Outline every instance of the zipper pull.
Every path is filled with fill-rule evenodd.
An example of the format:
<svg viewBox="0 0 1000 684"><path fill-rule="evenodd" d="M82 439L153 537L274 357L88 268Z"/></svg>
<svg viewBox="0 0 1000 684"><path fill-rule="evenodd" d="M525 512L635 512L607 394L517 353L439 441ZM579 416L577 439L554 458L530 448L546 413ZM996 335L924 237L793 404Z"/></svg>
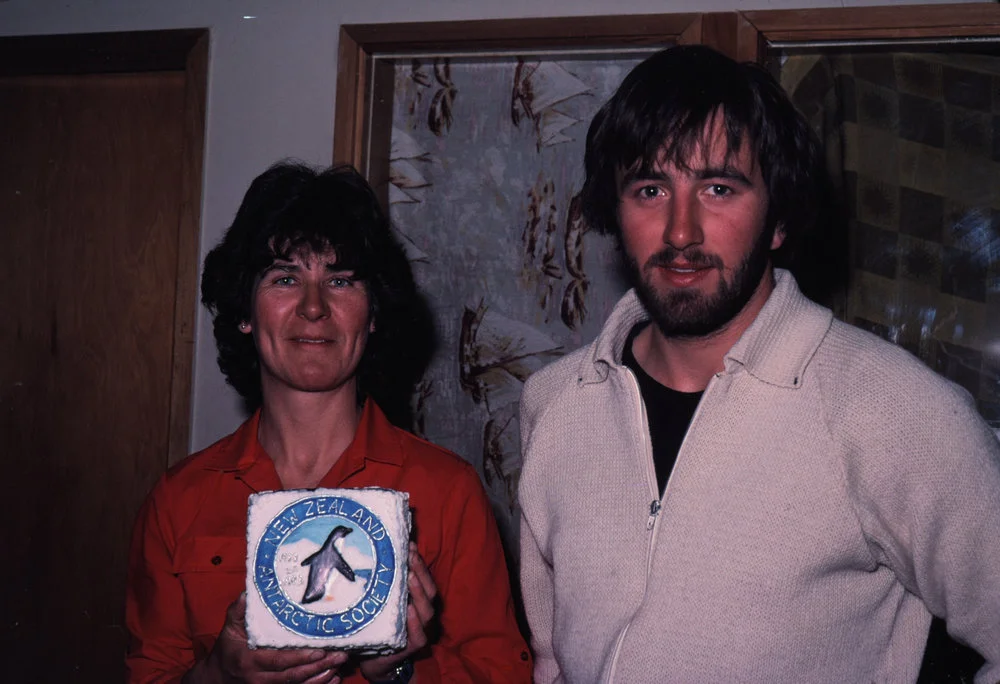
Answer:
<svg viewBox="0 0 1000 684"><path fill-rule="evenodd" d="M655 520L661 508L660 500L655 500L650 503L649 518L647 524L647 530L651 530L655 524Z"/></svg>

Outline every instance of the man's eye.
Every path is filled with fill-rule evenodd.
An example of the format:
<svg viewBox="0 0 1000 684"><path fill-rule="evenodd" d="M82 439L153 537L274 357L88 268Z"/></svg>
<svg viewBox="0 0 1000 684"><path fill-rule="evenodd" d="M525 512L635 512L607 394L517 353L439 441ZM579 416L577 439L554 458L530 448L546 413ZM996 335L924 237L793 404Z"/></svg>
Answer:
<svg viewBox="0 0 1000 684"><path fill-rule="evenodd" d="M282 276L275 279L274 283L277 285L290 285L294 284L295 280L292 276Z"/></svg>
<svg viewBox="0 0 1000 684"><path fill-rule="evenodd" d="M658 196L660 191L658 187L653 185L643 186L644 187L639 188L638 193L639 197L645 199L650 199L654 198Z"/></svg>
<svg viewBox="0 0 1000 684"><path fill-rule="evenodd" d="M350 278L346 277L339 276L331 279L331 284L338 288L343 287L349 287L354 283Z"/></svg>
<svg viewBox="0 0 1000 684"><path fill-rule="evenodd" d="M732 193L732 189L728 186L720 184L713 184L710 188L711 194L718 196L724 196Z"/></svg>

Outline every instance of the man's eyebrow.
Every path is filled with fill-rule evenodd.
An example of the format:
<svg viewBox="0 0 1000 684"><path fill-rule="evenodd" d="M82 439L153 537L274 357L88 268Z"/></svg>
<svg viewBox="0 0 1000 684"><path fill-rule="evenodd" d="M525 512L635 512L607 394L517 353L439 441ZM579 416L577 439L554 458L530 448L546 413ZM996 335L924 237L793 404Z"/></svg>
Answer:
<svg viewBox="0 0 1000 684"><path fill-rule="evenodd" d="M747 186L752 186L751 182L745 174L735 168L727 166L720 167L708 167L692 170L692 174L700 180L705 180L716 178L729 180ZM666 174L654 170L645 172L639 169L634 169L623 174L620 183L623 188L632 183L650 181L662 182L668 179Z"/></svg>
<svg viewBox="0 0 1000 684"><path fill-rule="evenodd" d="M275 271L288 272L297 272L302 268L298 263L287 261L276 261L267 268L265 272ZM353 273L356 269L332 262L326 262L323 266L324 271L334 273Z"/></svg>
<svg viewBox="0 0 1000 684"><path fill-rule="evenodd" d="M634 182L653 181L663 181L667 180L667 176L661 172L653 170L649 171L643 171L637 168L623 173L620 181L622 188Z"/></svg>
<svg viewBox="0 0 1000 684"><path fill-rule="evenodd" d="M740 171L732 167L726 166L721 167L708 167L695 170L694 173L697 178L704 180L715 178L725 179L739 183L746 186L751 186L752 184L748 177Z"/></svg>

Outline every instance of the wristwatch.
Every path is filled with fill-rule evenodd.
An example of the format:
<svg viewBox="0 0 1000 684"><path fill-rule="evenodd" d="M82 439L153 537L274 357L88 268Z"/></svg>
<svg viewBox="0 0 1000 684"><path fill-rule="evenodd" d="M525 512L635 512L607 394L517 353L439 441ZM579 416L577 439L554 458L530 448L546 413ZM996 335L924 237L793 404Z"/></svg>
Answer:
<svg viewBox="0 0 1000 684"><path fill-rule="evenodd" d="M369 684L408 684L412 678L414 673L413 662L409 659L405 659L394 669L388 678L376 680L369 680Z"/></svg>

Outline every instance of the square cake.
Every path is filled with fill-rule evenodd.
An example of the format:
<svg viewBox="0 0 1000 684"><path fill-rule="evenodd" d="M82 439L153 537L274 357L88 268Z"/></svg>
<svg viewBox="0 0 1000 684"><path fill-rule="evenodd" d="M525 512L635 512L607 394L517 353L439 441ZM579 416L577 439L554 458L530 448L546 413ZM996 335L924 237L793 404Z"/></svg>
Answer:
<svg viewBox="0 0 1000 684"><path fill-rule="evenodd" d="M386 654L406 646L408 547L410 531L409 494L378 488L353 489L284 490L252 494L248 500L246 629L250 648L322 648Z"/></svg>

